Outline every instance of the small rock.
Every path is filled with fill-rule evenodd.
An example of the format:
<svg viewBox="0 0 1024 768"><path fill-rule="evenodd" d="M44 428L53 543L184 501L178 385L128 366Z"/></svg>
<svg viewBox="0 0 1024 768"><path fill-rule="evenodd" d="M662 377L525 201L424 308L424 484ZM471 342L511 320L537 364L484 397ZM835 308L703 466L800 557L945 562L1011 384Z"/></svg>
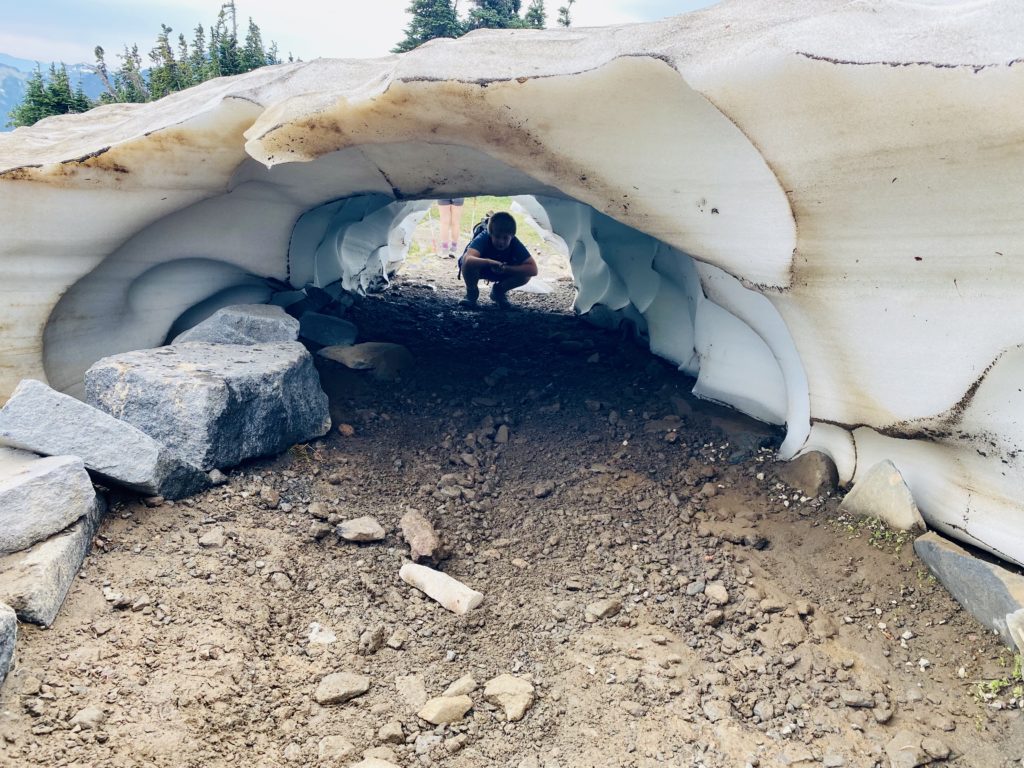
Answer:
<svg viewBox="0 0 1024 768"><path fill-rule="evenodd" d="M720 582L712 582L705 587L704 594L708 597L709 601L717 605L724 605L729 604L730 596L724 585Z"/></svg>
<svg viewBox="0 0 1024 768"><path fill-rule="evenodd" d="M165 497L158 495L153 496L144 497L143 501L146 507L153 508L157 508L161 506L165 503Z"/></svg>
<svg viewBox="0 0 1024 768"><path fill-rule="evenodd" d="M473 705L471 699L467 694L457 696L443 696L430 699L417 713L420 718L435 725L449 724L461 720Z"/></svg>
<svg viewBox="0 0 1024 768"><path fill-rule="evenodd" d="M370 542L383 540L386 534L385 530L376 519L370 516L363 516L341 523L337 528L338 533L344 540L355 542Z"/></svg>
<svg viewBox="0 0 1024 768"><path fill-rule="evenodd" d="M263 487L260 491L260 497L267 508L274 509L279 506L281 499L280 493L275 489L268 487Z"/></svg>
<svg viewBox="0 0 1024 768"><path fill-rule="evenodd" d="M927 737L921 740L921 746L926 753L933 759L938 760L945 760L950 756L951 751L948 745L936 738L931 737Z"/></svg>
<svg viewBox="0 0 1024 768"><path fill-rule="evenodd" d="M503 424L496 429L495 442L499 444L505 444L509 442L509 429L507 425Z"/></svg>
<svg viewBox="0 0 1024 768"><path fill-rule="evenodd" d="M321 761L338 761L343 760L352 756L356 753L356 748L353 744L343 737L339 735L331 735L321 739L318 744L318 756Z"/></svg>
<svg viewBox="0 0 1024 768"><path fill-rule="evenodd" d="M106 714L99 708L94 706L90 706L80 710L69 722L72 727L78 725L84 730L94 730L99 728L106 719Z"/></svg>
<svg viewBox="0 0 1024 768"><path fill-rule="evenodd" d="M722 610L714 609L716 610L711 610L705 613L704 618L705 624L712 627L718 627L723 623L725 614Z"/></svg>
<svg viewBox="0 0 1024 768"><path fill-rule="evenodd" d="M846 706L854 708L873 708L875 703L872 697L862 692L855 690L841 690L840 695L841 699Z"/></svg>
<svg viewBox="0 0 1024 768"><path fill-rule="evenodd" d="M386 646L395 650L402 650L410 637L408 631L403 628L398 628L386 639Z"/></svg>
<svg viewBox="0 0 1024 768"><path fill-rule="evenodd" d="M554 490L555 486L553 481L545 481L536 484L533 489L533 494L536 499L545 498L551 494Z"/></svg>
<svg viewBox="0 0 1024 768"><path fill-rule="evenodd" d="M587 605L585 609L585 621L589 623L593 623L601 619L612 617L618 614L622 608L622 601L617 598L608 598Z"/></svg>
<svg viewBox="0 0 1024 768"><path fill-rule="evenodd" d="M319 704L323 705L343 703L364 693L369 690L370 682L369 677L343 672L329 674L321 680L314 694L314 700Z"/></svg>
<svg viewBox="0 0 1024 768"><path fill-rule="evenodd" d="M397 721L390 721L381 727L378 731L377 736L378 740L384 743L401 744L405 744L405 735L401 723Z"/></svg>
<svg viewBox="0 0 1024 768"><path fill-rule="evenodd" d="M400 526L403 537L409 545L411 559L415 562L426 560L436 560L440 558L440 539L431 523L423 514L416 510L411 509L400 519Z"/></svg>
<svg viewBox="0 0 1024 768"><path fill-rule="evenodd" d="M214 468L208 472L208 477L212 485L219 486L226 484L229 479L221 470Z"/></svg>
<svg viewBox="0 0 1024 768"><path fill-rule="evenodd" d="M504 711L507 719L511 722L520 720L534 703L534 686L526 680L507 674L503 674L491 680L486 684L483 695L486 701L501 707Z"/></svg>
<svg viewBox="0 0 1024 768"><path fill-rule="evenodd" d="M346 423L342 423L337 426L337 431L341 436L346 437L352 437L355 435L355 431L354 427L350 424Z"/></svg>
<svg viewBox="0 0 1024 768"><path fill-rule="evenodd" d="M466 675L461 677L449 685L442 695L446 697L468 695L473 692L478 688L478 682L470 675Z"/></svg>
<svg viewBox="0 0 1024 768"><path fill-rule="evenodd" d="M226 533L224 529L220 527L216 527L211 529L198 539L199 547L210 548L220 548L224 546L226 542Z"/></svg>
<svg viewBox="0 0 1024 768"><path fill-rule="evenodd" d="M885 745L885 751L890 761L890 768L916 768L931 762L932 758L925 752L922 746L922 737L918 734L905 730L901 730Z"/></svg>
<svg viewBox="0 0 1024 768"><path fill-rule="evenodd" d="M276 572L270 575L270 582L273 588L279 591L291 591L293 585L291 579L284 573L280 572Z"/></svg>

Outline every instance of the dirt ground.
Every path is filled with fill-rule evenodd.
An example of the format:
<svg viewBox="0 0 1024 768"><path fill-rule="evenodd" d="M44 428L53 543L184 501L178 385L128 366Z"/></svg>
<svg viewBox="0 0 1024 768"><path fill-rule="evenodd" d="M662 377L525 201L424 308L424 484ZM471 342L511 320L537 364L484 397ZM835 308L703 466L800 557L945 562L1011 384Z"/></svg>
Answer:
<svg viewBox="0 0 1024 768"><path fill-rule="evenodd" d="M387 292L358 301L348 313L366 339L406 344L416 361L401 381L389 383L324 361L320 365L336 423L355 428L229 471L229 482L190 499L151 508L132 497L118 497L53 628L21 627L16 666L0 695L0 766L350 766L368 753L402 766L553 768L636 766L918 765L914 750L893 751L906 731L926 747L917 757L944 765L996 768L1024 765L1024 720L1007 690L986 699L978 684L1010 676L1011 655L952 601L899 537L839 518L836 499L808 499L779 483L773 458L781 433L687 396L691 382L636 344L628 333L594 329L571 315L571 282L555 277L551 294L512 294L519 310L458 310L453 262L426 257L407 267ZM440 568L486 595L480 608L461 618L402 583L397 573L408 552L397 525L409 507L422 511L435 524L451 554ZM424 701L467 674L479 684L465 719L434 727L415 715ZM536 699L521 720L511 721L482 695L484 683L505 673L529 680ZM344 703L319 705L313 697L322 678L337 671L366 675L369 691ZM380 543L351 544L333 533L335 523L363 515L375 516L388 532Z"/></svg>

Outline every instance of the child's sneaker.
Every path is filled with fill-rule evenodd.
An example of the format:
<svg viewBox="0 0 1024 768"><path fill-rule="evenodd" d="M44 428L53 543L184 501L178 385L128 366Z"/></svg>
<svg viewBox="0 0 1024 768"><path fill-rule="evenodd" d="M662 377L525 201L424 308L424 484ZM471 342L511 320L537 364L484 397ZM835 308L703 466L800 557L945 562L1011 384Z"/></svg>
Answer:
<svg viewBox="0 0 1024 768"><path fill-rule="evenodd" d="M499 308L507 310L514 309L514 305L509 301L505 292L498 290L496 285L490 290L490 297L493 303L495 303Z"/></svg>

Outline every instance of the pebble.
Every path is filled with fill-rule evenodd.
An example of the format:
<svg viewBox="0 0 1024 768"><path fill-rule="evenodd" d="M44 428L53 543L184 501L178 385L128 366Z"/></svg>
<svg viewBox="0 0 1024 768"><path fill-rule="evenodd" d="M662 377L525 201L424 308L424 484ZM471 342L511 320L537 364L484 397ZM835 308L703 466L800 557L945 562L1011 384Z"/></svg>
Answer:
<svg viewBox="0 0 1024 768"><path fill-rule="evenodd" d="M593 623L601 619L612 617L618 614L622 608L622 601L618 598L609 598L588 604L584 609L585 619L586 623Z"/></svg>
<svg viewBox="0 0 1024 768"><path fill-rule="evenodd" d="M442 695L446 697L455 696L468 695L478 689L478 682L470 675L465 675L451 683Z"/></svg>
<svg viewBox="0 0 1024 768"><path fill-rule="evenodd" d="M459 695L455 696L442 696L428 700L422 708L417 713L420 718L435 725L449 724L461 720L473 705L472 699L467 695Z"/></svg>
<svg viewBox="0 0 1024 768"><path fill-rule="evenodd" d="M730 599L730 595L722 582L712 582L705 587L704 594L708 597L709 601L717 605L724 605L729 603Z"/></svg>
<svg viewBox="0 0 1024 768"><path fill-rule="evenodd" d="M368 691L370 686L370 679L364 676L345 672L329 674L321 680L314 694L314 700L319 704L323 705L344 703Z"/></svg>
<svg viewBox="0 0 1024 768"><path fill-rule="evenodd" d="M268 509L277 508L281 501L280 493L276 490L265 485L260 491L260 497Z"/></svg>
<svg viewBox="0 0 1024 768"><path fill-rule="evenodd" d="M200 547L209 548L220 548L224 546L226 542L226 533L224 529L220 527L214 527L201 536L198 541Z"/></svg>
<svg viewBox="0 0 1024 768"><path fill-rule="evenodd" d="M356 746L340 735L330 735L321 739L318 744L318 756L321 761L337 761L344 760L356 754Z"/></svg>
<svg viewBox="0 0 1024 768"><path fill-rule="evenodd" d="M338 525L337 530L339 536L347 541L356 542L371 542L383 540L386 535L385 530L373 516L363 516L346 521Z"/></svg>
<svg viewBox="0 0 1024 768"><path fill-rule="evenodd" d="M533 489L533 493L534 497L539 499L549 497L554 490L555 486L553 481L545 481L536 484Z"/></svg>
<svg viewBox="0 0 1024 768"><path fill-rule="evenodd" d="M397 721L390 721L382 726L378 731L377 736L378 740L384 743L401 744L405 744L405 735L401 723Z"/></svg>
<svg viewBox="0 0 1024 768"><path fill-rule="evenodd" d="M483 694L485 701L501 707L510 722L521 720L525 714L532 706L535 699L534 688L530 681L507 674L503 674L487 682Z"/></svg>
<svg viewBox="0 0 1024 768"><path fill-rule="evenodd" d="M101 708L93 706L89 706L78 711L70 721L71 727L79 726L84 730L95 730L99 728L106 719L106 715Z"/></svg>
<svg viewBox="0 0 1024 768"><path fill-rule="evenodd" d="M854 708L873 708L875 705L874 699L867 694L860 691L847 689L840 691L840 698L846 706Z"/></svg>

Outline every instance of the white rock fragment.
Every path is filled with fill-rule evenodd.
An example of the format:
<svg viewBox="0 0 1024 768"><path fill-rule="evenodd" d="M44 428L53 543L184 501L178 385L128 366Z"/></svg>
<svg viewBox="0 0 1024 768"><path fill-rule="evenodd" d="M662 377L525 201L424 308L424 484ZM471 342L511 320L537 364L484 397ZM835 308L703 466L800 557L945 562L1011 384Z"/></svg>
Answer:
<svg viewBox="0 0 1024 768"><path fill-rule="evenodd" d="M178 335L172 343L199 342L248 345L253 344L296 341L299 333L299 321L287 314L281 307L262 304L225 306L190 329Z"/></svg>
<svg viewBox="0 0 1024 768"><path fill-rule="evenodd" d="M525 714L534 703L535 697L533 684L526 680L507 674L503 674L487 682L483 694L485 700L502 708L508 721L517 721L522 719Z"/></svg>
<svg viewBox="0 0 1024 768"><path fill-rule="evenodd" d="M319 742L317 747L318 756L321 761L327 761L332 762L346 759L352 757L357 751L355 745L340 735L331 735L323 737Z"/></svg>
<svg viewBox="0 0 1024 768"><path fill-rule="evenodd" d="M386 535L385 530L373 516L364 516L340 523L337 527L338 534L345 540L355 542L371 542L383 540Z"/></svg>
<svg viewBox="0 0 1024 768"><path fill-rule="evenodd" d="M353 370L372 370L374 378L384 381L394 381L401 377L402 373L412 365L413 359L407 348L398 344L379 342L366 342L349 346L330 346L319 350L318 355L339 363Z"/></svg>
<svg viewBox="0 0 1024 768"><path fill-rule="evenodd" d="M417 714L422 719L435 725L449 724L461 720L473 705L472 699L467 695L458 695L454 696L443 696L434 698L427 701Z"/></svg>
<svg viewBox="0 0 1024 768"><path fill-rule="evenodd" d="M468 695L474 692L478 687L477 681L470 675L465 675L451 683L442 695L446 697L464 695Z"/></svg>
<svg viewBox="0 0 1024 768"><path fill-rule="evenodd" d="M587 605L584 611L584 618L587 623L593 623L601 619L612 617L618 614L622 608L622 601L618 598L609 598L602 600L596 601Z"/></svg>
<svg viewBox="0 0 1024 768"><path fill-rule="evenodd" d="M321 680L314 694L314 700L319 704L324 705L344 703L368 691L370 686L369 677L345 672L329 674Z"/></svg>
<svg viewBox="0 0 1024 768"><path fill-rule="evenodd" d="M483 600L483 594L472 589L444 573L413 563L405 563L400 570L400 577L407 583L423 592L448 610L460 615L464 615L481 604Z"/></svg>
<svg viewBox="0 0 1024 768"><path fill-rule="evenodd" d="M409 545L411 559L415 562L426 560L436 560L440 549L440 539L430 521L418 510L411 509L400 519L400 525L403 537Z"/></svg>

